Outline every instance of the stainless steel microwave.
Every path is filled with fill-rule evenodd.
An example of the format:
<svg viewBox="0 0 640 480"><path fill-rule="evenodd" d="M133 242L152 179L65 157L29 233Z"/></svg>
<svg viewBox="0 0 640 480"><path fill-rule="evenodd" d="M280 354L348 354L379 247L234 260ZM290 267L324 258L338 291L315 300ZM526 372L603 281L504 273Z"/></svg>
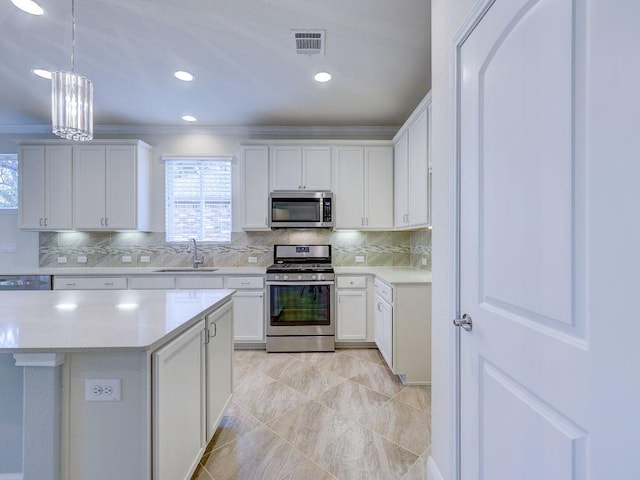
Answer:
<svg viewBox="0 0 640 480"><path fill-rule="evenodd" d="M329 192L303 192L293 191L291 192L274 192L270 194L269 201L269 220L271 228L333 228L333 194Z"/></svg>

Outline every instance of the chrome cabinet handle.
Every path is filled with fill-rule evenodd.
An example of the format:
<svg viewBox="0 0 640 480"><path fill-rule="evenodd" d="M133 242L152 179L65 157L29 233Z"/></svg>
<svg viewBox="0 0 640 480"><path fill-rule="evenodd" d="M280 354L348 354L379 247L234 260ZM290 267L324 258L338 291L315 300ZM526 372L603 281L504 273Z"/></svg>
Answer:
<svg viewBox="0 0 640 480"><path fill-rule="evenodd" d="M471 316L466 313L460 318L457 318L453 320L453 324L457 327L461 327L462 328L466 331L471 331L473 325Z"/></svg>

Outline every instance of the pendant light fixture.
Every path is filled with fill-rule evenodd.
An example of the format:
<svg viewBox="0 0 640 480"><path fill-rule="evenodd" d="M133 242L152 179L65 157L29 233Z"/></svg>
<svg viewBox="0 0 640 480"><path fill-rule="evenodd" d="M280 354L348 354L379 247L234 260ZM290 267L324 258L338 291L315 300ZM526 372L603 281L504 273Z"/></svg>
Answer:
<svg viewBox="0 0 640 480"><path fill-rule="evenodd" d="M93 85L92 81L83 76L76 74L74 70L75 40L75 0L71 0L72 32L71 71L57 71L52 73L52 132L56 135L71 140L84 141L93 140Z"/></svg>

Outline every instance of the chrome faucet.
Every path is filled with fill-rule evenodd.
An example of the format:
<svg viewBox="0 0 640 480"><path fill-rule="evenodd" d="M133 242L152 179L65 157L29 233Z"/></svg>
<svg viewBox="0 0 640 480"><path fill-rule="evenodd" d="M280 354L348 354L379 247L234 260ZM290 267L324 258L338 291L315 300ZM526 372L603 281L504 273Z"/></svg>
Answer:
<svg viewBox="0 0 640 480"><path fill-rule="evenodd" d="M197 246L196 239L192 237L189 242L187 249L187 253L193 253L192 262L192 268L197 269L200 265L204 264L204 256L198 258Z"/></svg>

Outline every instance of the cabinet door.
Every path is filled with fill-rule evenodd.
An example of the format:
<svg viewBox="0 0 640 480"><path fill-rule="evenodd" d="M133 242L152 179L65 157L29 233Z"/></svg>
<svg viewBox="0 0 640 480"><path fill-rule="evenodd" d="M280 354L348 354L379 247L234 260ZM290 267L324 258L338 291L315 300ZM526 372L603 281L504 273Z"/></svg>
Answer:
<svg viewBox="0 0 640 480"><path fill-rule="evenodd" d="M408 136L409 170L409 222L411 226L425 226L429 223L428 212L428 134L427 113L425 109L409 127Z"/></svg>
<svg viewBox="0 0 640 480"><path fill-rule="evenodd" d="M392 147L366 147L365 151L366 159L366 170L365 223L365 228L370 229L393 229L393 168Z"/></svg>
<svg viewBox="0 0 640 480"><path fill-rule="evenodd" d="M298 146L273 146L271 149L270 174L270 183L272 191L285 190L298 190L302 189L302 147Z"/></svg>
<svg viewBox="0 0 640 480"><path fill-rule="evenodd" d="M261 291L238 291L233 295L234 317L234 340L238 342L265 342L264 327L264 293Z"/></svg>
<svg viewBox="0 0 640 480"><path fill-rule="evenodd" d="M408 218L409 208L408 204L409 188L408 151L408 135L406 130L394 146L394 228L403 228L408 226Z"/></svg>
<svg viewBox="0 0 640 480"><path fill-rule="evenodd" d="M364 223L364 149L360 147L336 147L335 152L335 187L336 191L335 198L335 229L363 229Z"/></svg>
<svg viewBox="0 0 640 480"><path fill-rule="evenodd" d="M375 343L390 369L393 371L393 311L391 305L384 300L380 296L376 295L376 303L374 315L374 331Z"/></svg>
<svg viewBox="0 0 640 480"><path fill-rule="evenodd" d="M331 154L330 147L326 146L309 146L303 148L303 189L311 191L332 191L331 158Z"/></svg>
<svg viewBox="0 0 640 480"><path fill-rule="evenodd" d="M337 340L347 341L356 340L366 340L367 336L367 299L365 290L339 290L337 293Z"/></svg>
<svg viewBox="0 0 640 480"><path fill-rule="evenodd" d="M203 337L205 323L203 319L178 337L156 351L152 355L153 368L152 381L153 480L168 480L185 479L193 472L206 445L205 438L205 347Z"/></svg>
<svg viewBox="0 0 640 480"><path fill-rule="evenodd" d="M136 145L107 145L105 155L106 159L105 172L105 227L111 230L137 229L137 188L138 184L136 162Z"/></svg>
<svg viewBox="0 0 640 480"><path fill-rule="evenodd" d="M210 441L214 434L232 395L233 332L233 311L232 304L228 303L206 318L209 342L206 349L206 388L207 392L206 425L206 444Z"/></svg>
<svg viewBox="0 0 640 480"><path fill-rule="evenodd" d="M267 146L246 146L242 148L242 168L244 196L244 223L243 228L246 230L268 230L269 182L269 150Z"/></svg>
<svg viewBox="0 0 640 480"><path fill-rule="evenodd" d="M45 183L44 187L45 191L45 227L49 229L55 229L60 230L73 228L73 197L72 182L73 178L72 145L45 146Z"/></svg>
<svg viewBox="0 0 640 480"><path fill-rule="evenodd" d="M45 150L44 146L38 145L29 145L19 147L19 172L18 176L19 186L19 205L18 203L19 214L18 227L26 229L44 229L45 177Z"/></svg>
<svg viewBox="0 0 640 480"><path fill-rule="evenodd" d="M77 229L99 230L105 228L105 145L82 145L74 147L73 152L74 188L74 224Z"/></svg>

